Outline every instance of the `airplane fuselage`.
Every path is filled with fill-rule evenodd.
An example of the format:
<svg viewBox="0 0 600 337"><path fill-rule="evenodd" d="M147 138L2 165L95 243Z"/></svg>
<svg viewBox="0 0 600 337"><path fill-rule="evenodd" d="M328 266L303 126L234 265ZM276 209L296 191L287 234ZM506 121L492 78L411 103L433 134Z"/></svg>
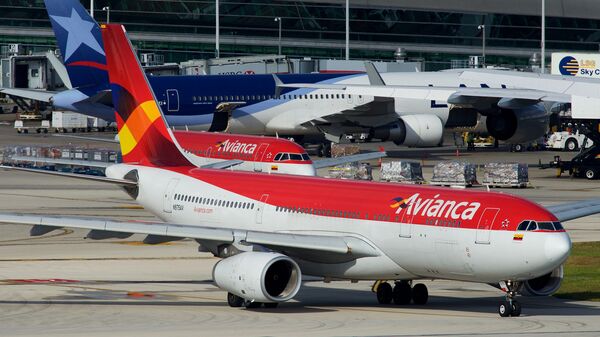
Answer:
<svg viewBox="0 0 600 337"><path fill-rule="evenodd" d="M458 191L451 189L422 187L365 182L343 181L315 178L182 168L162 169L120 164L107 169L107 177L122 178L128 171L137 170L139 178L139 203L158 217L171 223L196 224L212 227L228 227L234 224L241 230L306 234L354 236L361 239L373 246L381 255L350 261L337 261L326 264L310 262L306 257L296 259L305 274L348 279L401 279L438 278L490 283L502 280L528 280L545 274L562 265L570 250L570 238L560 226L558 230L518 231L517 226L524 221L531 220L546 223L557 223L556 218L540 206L521 198L504 194Z"/></svg>

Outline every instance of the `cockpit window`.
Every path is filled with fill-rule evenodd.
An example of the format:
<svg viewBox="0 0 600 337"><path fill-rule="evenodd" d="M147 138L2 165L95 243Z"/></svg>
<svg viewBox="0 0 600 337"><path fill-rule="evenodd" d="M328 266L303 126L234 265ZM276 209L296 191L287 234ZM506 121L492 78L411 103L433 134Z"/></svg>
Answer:
<svg viewBox="0 0 600 337"><path fill-rule="evenodd" d="M535 221L530 221L529 225L526 230L529 231L533 231L538 229L537 224Z"/></svg>
<svg viewBox="0 0 600 337"><path fill-rule="evenodd" d="M561 223L559 222L553 222L553 223L555 230L564 230L564 229Z"/></svg>
<svg viewBox="0 0 600 337"><path fill-rule="evenodd" d="M300 154L301 153L278 153L274 158L273 160L276 161L297 160L295 161L309 161L310 159L308 155L309 154L304 153Z"/></svg>
<svg viewBox="0 0 600 337"><path fill-rule="evenodd" d="M299 154L291 153L290 155L290 159L292 160L296 160L301 161L302 159L302 158L301 154Z"/></svg>
<svg viewBox="0 0 600 337"><path fill-rule="evenodd" d="M517 230L520 231L525 231L527 228L530 222L531 221L526 220L526 221L521 222L518 227Z"/></svg>
<svg viewBox="0 0 600 337"><path fill-rule="evenodd" d="M307 155L309 154L303 153L302 155L302 159L306 161L309 161L310 159L311 158Z"/></svg>
<svg viewBox="0 0 600 337"><path fill-rule="evenodd" d="M279 153L274 157L274 161L280 161L283 154L281 153Z"/></svg>
<svg viewBox="0 0 600 337"><path fill-rule="evenodd" d="M538 229L543 230L548 230L552 231L555 230L554 226L552 222L539 222L538 225Z"/></svg>

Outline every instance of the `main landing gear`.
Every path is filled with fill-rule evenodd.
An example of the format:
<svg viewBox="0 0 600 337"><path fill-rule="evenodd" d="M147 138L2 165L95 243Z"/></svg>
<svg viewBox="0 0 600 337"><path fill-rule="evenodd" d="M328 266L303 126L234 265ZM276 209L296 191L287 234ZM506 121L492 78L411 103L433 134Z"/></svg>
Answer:
<svg viewBox="0 0 600 337"><path fill-rule="evenodd" d="M397 305L409 305L411 302L417 305L423 305L427 303L428 299L428 292L427 288L424 284L420 283L411 286L412 281L406 281L397 281L393 287L387 282L378 281L374 284L373 289L377 295L377 299L380 304L389 304L393 301Z"/></svg>
<svg viewBox="0 0 600 337"><path fill-rule="evenodd" d="M518 286L514 282L510 281L504 282L506 286L506 297L504 301L500 302L498 308L498 312L501 317L510 317L508 316L516 317L520 316L521 312L521 304L513 298L517 295L515 290ZM500 287L502 287L502 282Z"/></svg>
<svg viewBox="0 0 600 337"><path fill-rule="evenodd" d="M244 307L248 309L255 309L263 307L269 309L276 308L278 305L278 303L265 303L247 300L241 297L234 294L228 292L227 296L227 300L230 307Z"/></svg>

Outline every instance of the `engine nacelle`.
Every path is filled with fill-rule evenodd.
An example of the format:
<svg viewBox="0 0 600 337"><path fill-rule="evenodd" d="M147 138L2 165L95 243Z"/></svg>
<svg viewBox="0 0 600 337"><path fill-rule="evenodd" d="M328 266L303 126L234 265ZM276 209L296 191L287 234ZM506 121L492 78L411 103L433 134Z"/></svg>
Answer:
<svg viewBox="0 0 600 337"><path fill-rule="evenodd" d="M487 115L486 126L490 135L499 140L506 141L514 144L528 142L543 136L547 132L549 123L549 115L546 111L545 107L541 104L533 104L516 109L498 108L498 114Z"/></svg>
<svg viewBox="0 0 600 337"><path fill-rule="evenodd" d="M219 261L213 268L213 280L220 288L248 300L268 303L288 301L297 294L301 285L301 272L299 266L289 257L279 253L261 252L245 252Z"/></svg>
<svg viewBox="0 0 600 337"><path fill-rule="evenodd" d="M392 141L397 145L403 145L417 147L430 147L440 145L443 132L443 127L441 119L434 115L406 115L400 117L398 122L379 127L372 129L371 134L372 138L376 138L385 141Z"/></svg>
<svg viewBox="0 0 600 337"><path fill-rule="evenodd" d="M562 282L563 276L563 267L562 265L549 273L533 279L522 282L522 284L519 290L520 293L525 296L548 296L553 294L559 289Z"/></svg>

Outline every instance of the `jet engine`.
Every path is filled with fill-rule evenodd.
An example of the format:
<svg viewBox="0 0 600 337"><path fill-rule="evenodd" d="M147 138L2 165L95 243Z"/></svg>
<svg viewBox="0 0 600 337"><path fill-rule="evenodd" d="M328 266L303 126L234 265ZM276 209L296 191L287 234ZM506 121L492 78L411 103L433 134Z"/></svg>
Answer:
<svg viewBox="0 0 600 337"><path fill-rule="evenodd" d="M548 296L553 294L559 289L562 282L563 276L563 266L561 265L549 273L533 279L522 282L519 292L525 296Z"/></svg>
<svg viewBox="0 0 600 337"><path fill-rule="evenodd" d="M299 290L301 283L301 272L299 266L289 257L278 253L264 252L245 252L221 260L213 267L213 279L217 286L231 293L251 301L270 303L287 301L294 297Z"/></svg>
<svg viewBox="0 0 600 337"><path fill-rule="evenodd" d="M406 115L400 117L398 121L384 126L373 128L371 131L371 138L376 138L385 141L391 140L397 145L403 145L417 147L427 147L436 146L441 143L443 131L443 127L441 119L434 115Z"/></svg>
<svg viewBox="0 0 600 337"><path fill-rule="evenodd" d="M549 116L542 104L534 104L512 109L498 107L497 113L487 115L486 126L490 135L499 140L506 141L514 144L528 142L536 139L542 136L547 132L549 123Z"/></svg>

